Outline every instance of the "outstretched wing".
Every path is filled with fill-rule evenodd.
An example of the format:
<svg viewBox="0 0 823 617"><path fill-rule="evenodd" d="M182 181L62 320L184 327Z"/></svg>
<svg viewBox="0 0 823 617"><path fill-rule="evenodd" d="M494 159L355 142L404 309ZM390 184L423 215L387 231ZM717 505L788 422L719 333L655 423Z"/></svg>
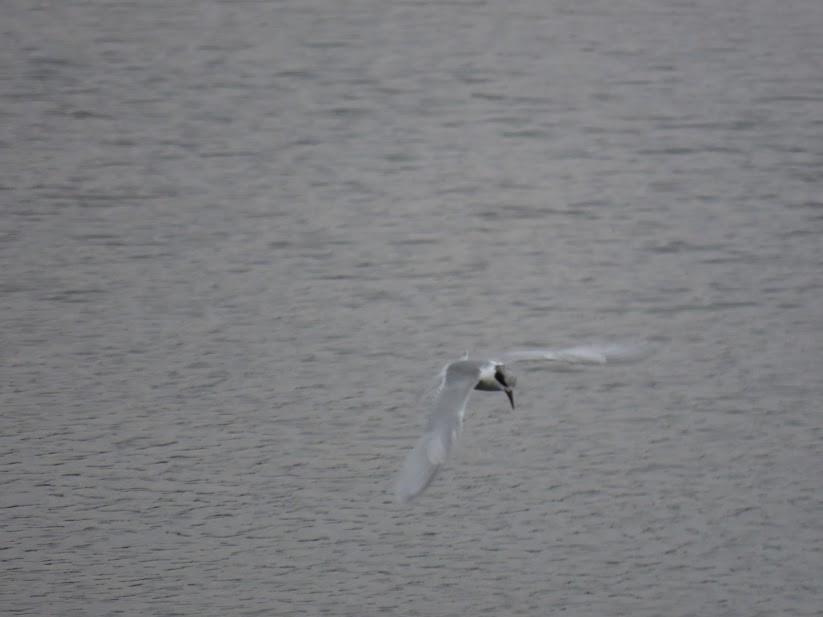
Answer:
<svg viewBox="0 0 823 617"><path fill-rule="evenodd" d="M586 345L563 349L538 349L516 350L503 353L495 357L495 360L505 363L532 360L544 360L568 363L578 363L601 364L617 361L629 361L638 360L648 355L653 351L649 344L609 344L607 345Z"/></svg>
<svg viewBox="0 0 823 617"><path fill-rule="evenodd" d="M426 428L413 450L409 454L397 481L395 489L396 498L401 502L407 502L419 495L432 482L441 466L445 462L452 445L461 433L463 417L469 395L478 382L480 372L477 365L469 362L456 362L447 366L443 374L443 382L436 395Z"/></svg>

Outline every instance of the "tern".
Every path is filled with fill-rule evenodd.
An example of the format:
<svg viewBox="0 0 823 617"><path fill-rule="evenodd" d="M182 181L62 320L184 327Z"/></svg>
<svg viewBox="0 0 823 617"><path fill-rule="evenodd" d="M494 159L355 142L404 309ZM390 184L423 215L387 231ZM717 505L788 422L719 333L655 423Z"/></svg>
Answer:
<svg viewBox="0 0 823 617"><path fill-rule="evenodd" d="M507 367L508 363L532 360L543 360L571 364L581 363L602 364L611 361L637 359L648 352L648 345L587 345L558 350L536 349L509 351L490 358L469 359L467 354L461 359L448 363L441 371L437 385L430 394L432 406L424 432L408 456L395 484L395 495L398 502L405 503L417 497L429 486L444 463L452 446L461 433L465 409L472 390L505 392L514 411L514 400L513 391L518 380Z"/></svg>

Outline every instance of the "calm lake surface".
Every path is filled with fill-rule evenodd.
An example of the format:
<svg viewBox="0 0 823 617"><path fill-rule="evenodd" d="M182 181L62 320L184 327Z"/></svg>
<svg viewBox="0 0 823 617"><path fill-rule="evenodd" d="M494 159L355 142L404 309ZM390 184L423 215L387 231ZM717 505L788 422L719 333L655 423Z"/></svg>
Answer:
<svg viewBox="0 0 823 617"><path fill-rule="evenodd" d="M787 616L823 614L823 5L819 0L697 1L200 1L6 0L0 10L0 483L0 612L5 615L60 616L157 615L362 615ZM426 421L420 395L443 364L463 352L615 341L652 341L659 351L641 363L561 369L519 364L516 413L500 394L473 394L462 439L434 485L410 506L393 502L392 481Z"/></svg>

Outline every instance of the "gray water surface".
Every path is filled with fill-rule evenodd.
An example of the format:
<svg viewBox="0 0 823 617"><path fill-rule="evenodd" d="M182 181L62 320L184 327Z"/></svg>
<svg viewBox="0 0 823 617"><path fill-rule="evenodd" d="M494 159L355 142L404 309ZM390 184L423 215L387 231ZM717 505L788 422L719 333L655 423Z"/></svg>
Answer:
<svg viewBox="0 0 823 617"><path fill-rule="evenodd" d="M216 1L5 1L0 12L0 407L0 613L11 615L493 615L770 616L823 614L823 240L823 4L817 0L561 2ZM655 342L659 353L639 364L558 371L520 365L517 413L509 414L505 396L478 392L470 400L464 436L435 484L410 507L392 502L391 483L426 420L417 398L445 361L469 351L627 340Z"/></svg>

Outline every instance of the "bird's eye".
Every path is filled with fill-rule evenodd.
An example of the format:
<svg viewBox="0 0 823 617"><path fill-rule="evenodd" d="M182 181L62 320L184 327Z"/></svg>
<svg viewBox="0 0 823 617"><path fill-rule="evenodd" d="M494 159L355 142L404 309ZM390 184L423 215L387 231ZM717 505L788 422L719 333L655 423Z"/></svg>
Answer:
<svg viewBox="0 0 823 617"><path fill-rule="evenodd" d="M501 385L505 386L507 385L506 381L505 376L501 370L497 369L495 373L495 378Z"/></svg>

